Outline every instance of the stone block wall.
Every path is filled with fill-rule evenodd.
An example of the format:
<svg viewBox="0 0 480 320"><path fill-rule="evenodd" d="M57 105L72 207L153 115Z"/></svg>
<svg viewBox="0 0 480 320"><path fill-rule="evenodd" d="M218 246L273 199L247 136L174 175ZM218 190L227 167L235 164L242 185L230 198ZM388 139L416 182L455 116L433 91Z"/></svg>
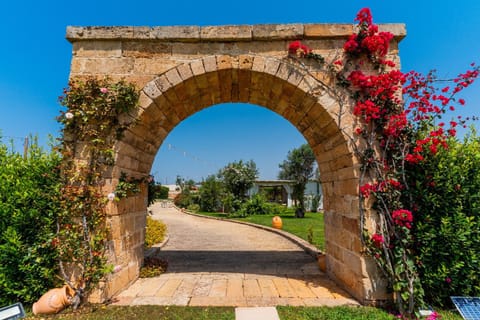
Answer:
<svg viewBox="0 0 480 320"><path fill-rule="evenodd" d="M163 141L173 128L186 118L203 109L218 103L241 102L256 104L272 110L291 122L302 134L313 149L320 169L324 199L327 273L362 303L386 298L385 287L373 263L362 255L358 192L359 164L353 153L349 138L353 135L356 119L352 114L352 106L341 106L329 88L328 73L307 61L303 66L286 58L288 45L293 40L300 40L327 59L332 60L340 55L346 38L353 32L354 25L340 24L276 24L271 25L202 27L194 26L157 27L68 27L66 36L73 46L70 78L92 76L101 77L108 76L114 80L121 79L135 83L140 92L139 110L131 116L136 121L116 144L116 165L106 181L107 188L114 189L121 172L133 177L143 177L148 175L157 152ZM146 188L141 194L124 199L118 203L111 203L107 209L110 223L109 260L122 268L108 279L100 296L107 298L117 293L138 277L138 270L143 261L143 248L146 207ZM380 25L380 30L393 32L395 37L391 45L390 58L398 63L398 43L406 34L404 24ZM370 212L371 219L370 224L374 224L374 213Z"/></svg>

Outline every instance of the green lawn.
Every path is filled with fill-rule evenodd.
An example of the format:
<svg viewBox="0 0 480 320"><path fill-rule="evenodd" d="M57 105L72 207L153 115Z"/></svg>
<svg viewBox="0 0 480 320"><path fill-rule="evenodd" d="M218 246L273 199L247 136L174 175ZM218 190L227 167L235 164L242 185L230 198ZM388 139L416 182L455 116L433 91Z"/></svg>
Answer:
<svg viewBox="0 0 480 320"><path fill-rule="evenodd" d="M280 215L283 223L283 230L293 234L313 244L319 249L323 251L325 246L324 229L324 220L323 213L313 213L307 212L304 218L296 218L294 214L293 210L289 210L285 213ZM267 215L254 215L243 218L234 218L235 220L248 222L271 227L272 223L273 214ZM222 218L228 218L225 214L219 213L199 212L198 214Z"/></svg>
<svg viewBox="0 0 480 320"><path fill-rule="evenodd" d="M57 315L47 316L31 316L26 319L69 319L92 320L125 320L129 319L142 320L158 319L169 320L235 320L235 312L233 307L191 307L169 306L117 306L87 305L74 312L70 308ZM301 307L279 306L277 309L281 320L321 320L325 319L346 320L386 320L395 319L393 316L380 309L369 307ZM441 320L463 320L457 312L440 311Z"/></svg>
<svg viewBox="0 0 480 320"><path fill-rule="evenodd" d="M323 213L306 213L304 218L296 218L293 212L290 214L284 214L280 215L283 225L282 230L286 231L299 237L311 243L321 250L324 250L325 245L324 230L324 224ZM274 215L254 215L244 218L235 218L240 221L245 221L266 226L272 226L272 219Z"/></svg>
<svg viewBox="0 0 480 320"><path fill-rule="evenodd" d="M156 319L169 320L210 320L214 319L223 320L235 320L235 312L233 307L192 307L170 306L156 306L152 305L138 306L115 306L93 305L87 305L74 312L70 307L60 314L47 316L43 315L29 317L26 319L65 319L96 320L152 320Z"/></svg>
<svg viewBox="0 0 480 320"><path fill-rule="evenodd" d="M393 316L380 309L369 307L349 307L345 306L341 307L301 307L279 306L277 309L281 320L328 320L332 319L339 320L360 319L365 320L390 320L395 319Z"/></svg>

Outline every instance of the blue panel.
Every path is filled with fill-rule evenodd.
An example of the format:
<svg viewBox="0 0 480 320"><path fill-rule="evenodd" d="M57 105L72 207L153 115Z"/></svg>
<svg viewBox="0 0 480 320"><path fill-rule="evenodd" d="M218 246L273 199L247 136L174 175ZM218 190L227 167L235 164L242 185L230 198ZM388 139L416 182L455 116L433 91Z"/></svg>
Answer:
<svg viewBox="0 0 480 320"><path fill-rule="evenodd" d="M464 297L452 296L451 299L462 316L466 320L480 320L480 297Z"/></svg>

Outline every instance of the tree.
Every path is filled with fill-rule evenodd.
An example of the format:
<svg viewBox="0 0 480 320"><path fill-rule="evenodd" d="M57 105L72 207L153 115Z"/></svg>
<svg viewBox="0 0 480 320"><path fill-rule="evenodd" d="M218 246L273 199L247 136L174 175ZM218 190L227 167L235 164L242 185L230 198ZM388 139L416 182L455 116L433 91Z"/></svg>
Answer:
<svg viewBox="0 0 480 320"><path fill-rule="evenodd" d="M241 160L237 162L230 163L222 169L220 170L219 175L225 186L227 192L231 193L234 198L239 200L243 200L246 198L248 189L251 188L258 175L258 170L254 161L252 160L245 162Z"/></svg>
<svg viewBox="0 0 480 320"><path fill-rule="evenodd" d="M149 197L151 196L153 200L162 199L168 199L169 188L161 185L161 184L154 181L149 183ZM150 204L150 199L149 202Z"/></svg>
<svg viewBox="0 0 480 320"><path fill-rule="evenodd" d="M288 152L286 160L279 164L280 171L278 175L278 179L290 180L294 180L295 182L293 189L293 198L299 202L300 208L304 210L304 194L307 182L314 176L315 170L315 157L311 148L308 144L304 144L299 147Z"/></svg>
<svg viewBox="0 0 480 320"><path fill-rule="evenodd" d="M192 192L192 190L195 190L195 183L192 179L186 180L179 175L177 175L176 181L176 185L179 187L181 192L175 197L174 201L175 205L183 208L187 208L193 204L198 204L199 199L197 194Z"/></svg>
<svg viewBox="0 0 480 320"><path fill-rule="evenodd" d="M199 191L200 193L200 204L202 211L212 212L216 212L220 209L222 205L221 200L224 193L224 188L222 182L214 175L209 175L206 179L202 184Z"/></svg>
<svg viewBox="0 0 480 320"><path fill-rule="evenodd" d="M191 190L193 190L195 186L195 183L193 179L186 180L179 175L177 175L176 180L176 185L179 187L182 194L189 194Z"/></svg>

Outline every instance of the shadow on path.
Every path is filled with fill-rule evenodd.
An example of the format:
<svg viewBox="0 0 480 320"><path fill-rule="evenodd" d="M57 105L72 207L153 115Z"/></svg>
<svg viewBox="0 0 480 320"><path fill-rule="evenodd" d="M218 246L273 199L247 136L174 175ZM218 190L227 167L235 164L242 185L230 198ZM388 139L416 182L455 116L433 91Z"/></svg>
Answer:
<svg viewBox="0 0 480 320"><path fill-rule="evenodd" d="M319 274L318 268L312 257L300 251L190 251L168 250L160 250L155 256L168 261L169 264L167 273L176 273L185 272L189 273L208 272L233 273L248 273L262 275L287 275L292 276L306 274Z"/></svg>

